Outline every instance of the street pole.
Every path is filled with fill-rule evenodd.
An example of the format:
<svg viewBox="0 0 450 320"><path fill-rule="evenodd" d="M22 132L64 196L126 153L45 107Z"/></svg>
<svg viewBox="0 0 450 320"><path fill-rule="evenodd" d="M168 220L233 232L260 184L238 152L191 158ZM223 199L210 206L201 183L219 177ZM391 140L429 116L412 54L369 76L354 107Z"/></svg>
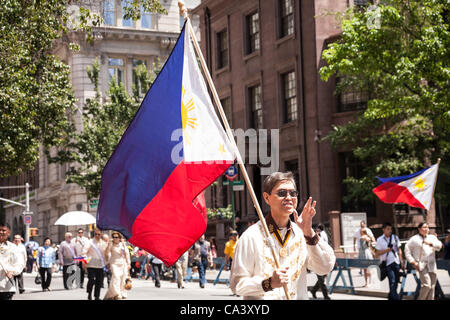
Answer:
<svg viewBox="0 0 450 320"><path fill-rule="evenodd" d="M26 214L29 214L30 210L29 195L29 183L27 182L25 186L26 192L26 204L25 211L26 209ZM29 236L30 224L26 223L25 224L25 243L28 243L29 241Z"/></svg>
<svg viewBox="0 0 450 320"><path fill-rule="evenodd" d="M231 195L232 213L232 226L234 231L236 229L235 218L236 217L235 210L235 200L233 187L234 185L234 181L232 180L230 181Z"/></svg>

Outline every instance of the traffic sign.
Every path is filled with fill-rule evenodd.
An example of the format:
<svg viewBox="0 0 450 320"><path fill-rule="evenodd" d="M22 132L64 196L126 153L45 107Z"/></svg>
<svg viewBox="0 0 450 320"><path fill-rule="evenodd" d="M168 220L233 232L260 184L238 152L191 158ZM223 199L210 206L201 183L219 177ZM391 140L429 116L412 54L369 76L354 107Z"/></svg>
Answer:
<svg viewBox="0 0 450 320"><path fill-rule="evenodd" d="M233 185L233 191L244 191L244 185Z"/></svg>
<svg viewBox="0 0 450 320"><path fill-rule="evenodd" d="M237 168L233 165L231 165L227 170L225 174L225 175L228 180L234 180L237 176L238 172Z"/></svg>
<svg viewBox="0 0 450 320"><path fill-rule="evenodd" d="M90 204L89 205L91 209L94 209L98 207L98 204L99 200L97 199L92 199L94 200L90 200Z"/></svg>
<svg viewBox="0 0 450 320"><path fill-rule="evenodd" d="M23 217L24 221L24 225L25 224L31 225L31 216L27 215Z"/></svg>
<svg viewBox="0 0 450 320"><path fill-rule="evenodd" d="M234 185L232 186L239 185L244 185L244 181L242 180L238 180L236 181L223 181L223 185Z"/></svg>

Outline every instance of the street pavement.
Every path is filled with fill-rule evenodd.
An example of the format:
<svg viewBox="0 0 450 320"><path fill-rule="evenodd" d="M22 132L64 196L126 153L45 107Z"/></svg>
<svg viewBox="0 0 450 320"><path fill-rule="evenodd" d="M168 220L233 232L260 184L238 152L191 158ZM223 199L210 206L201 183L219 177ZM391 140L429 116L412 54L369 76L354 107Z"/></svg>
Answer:
<svg viewBox="0 0 450 320"><path fill-rule="evenodd" d="M204 289L200 288L196 278L191 282L187 282L184 289L178 289L177 284L168 280L161 280L161 288L156 288L153 280L140 280L133 278L133 287L128 293L128 300L239 300L243 299L240 297L234 296L226 283L221 283L213 284L218 272L215 270L207 270L207 277L208 282ZM70 290L64 290L62 282L62 272L53 273L53 278L51 284L51 291L42 292L40 285L35 285L34 280L36 273L34 272L30 274L24 273L24 285L26 291L22 294L16 293L12 300L87 300L87 294L85 289L77 288ZM341 290L334 292L330 296L332 300L386 300L388 289L387 279L369 288L364 288L364 277L359 274L359 269L351 269L352 276L356 294L354 295L348 292ZM447 271L438 270L438 279L446 297L450 297L450 279ZM409 275L406 282L405 291L414 291L416 287L413 276ZM312 287L315 283L317 278L314 273L307 273L307 279L308 287ZM229 277L229 271L223 271L220 278L224 280ZM330 284L334 281L338 271L333 271L331 275ZM104 282L105 287L101 292L101 297L105 296L107 284L106 278ZM318 301L323 299L320 290L317 294ZM343 285L340 279L336 285ZM87 279L85 276L84 287L86 287ZM313 300L311 293L308 292L310 299ZM348 283L348 275L345 275ZM413 297L406 297L410 299Z"/></svg>

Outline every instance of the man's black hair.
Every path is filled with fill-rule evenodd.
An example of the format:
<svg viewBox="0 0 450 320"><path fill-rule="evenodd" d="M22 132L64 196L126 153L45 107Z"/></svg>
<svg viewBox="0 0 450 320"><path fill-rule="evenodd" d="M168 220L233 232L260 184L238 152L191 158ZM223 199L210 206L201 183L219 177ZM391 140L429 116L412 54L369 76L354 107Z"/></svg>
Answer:
<svg viewBox="0 0 450 320"><path fill-rule="evenodd" d="M10 225L6 222L0 222L0 227L5 227L6 226L10 231L11 229Z"/></svg>
<svg viewBox="0 0 450 320"><path fill-rule="evenodd" d="M383 223L382 228L383 229L388 226L392 227L392 224L388 222L384 222L386 223Z"/></svg>

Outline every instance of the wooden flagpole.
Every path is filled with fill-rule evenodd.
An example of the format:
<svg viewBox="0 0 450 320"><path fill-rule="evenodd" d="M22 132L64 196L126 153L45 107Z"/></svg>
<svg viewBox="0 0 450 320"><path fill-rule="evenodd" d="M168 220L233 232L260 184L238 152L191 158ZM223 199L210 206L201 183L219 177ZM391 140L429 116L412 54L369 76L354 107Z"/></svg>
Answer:
<svg viewBox="0 0 450 320"><path fill-rule="evenodd" d="M212 94L222 120L225 126L225 130L229 140L232 145L234 154L236 155L237 162L243 174L243 176L259 218L262 224L265 234L267 240L271 249L275 264L278 270L281 267L275 251L275 245L273 240L270 236L270 234L260 206L240 154L230 127L227 120L222 106L219 97L208 69L191 24L185 7L183 1L178 1L178 5L180 9L180 13L186 21L186 26L191 38L192 38L195 50L198 56L209 86L212 92ZM287 300L291 300L291 298L286 283L283 287Z"/></svg>
<svg viewBox="0 0 450 320"><path fill-rule="evenodd" d="M436 178L434 182L432 197L432 202L434 198L434 202L435 214L437 209L436 205L436 201L434 195L437 182L437 177L440 164L441 159L439 157L437 160L437 169ZM445 230L443 218L442 211L443 210L439 210L440 222L443 235L445 235ZM431 210L431 207L430 208Z"/></svg>

